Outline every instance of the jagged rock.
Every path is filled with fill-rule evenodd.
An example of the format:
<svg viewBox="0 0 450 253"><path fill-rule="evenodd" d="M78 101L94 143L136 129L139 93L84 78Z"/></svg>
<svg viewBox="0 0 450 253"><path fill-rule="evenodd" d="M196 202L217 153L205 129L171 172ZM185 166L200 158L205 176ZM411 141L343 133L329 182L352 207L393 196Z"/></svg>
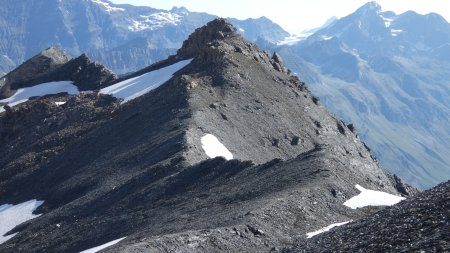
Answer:
<svg viewBox="0 0 450 253"><path fill-rule="evenodd" d="M201 54L204 50L208 48L208 44L216 40L222 40L225 38L232 36L237 36L236 28L232 25L225 19L220 18L209 22L208 24L202 27L197 29L189 36L187 40L183 42L182 48L178 50L177 55L181 57L188 58L196 57Z"/></svg>
<svg viewBox="0 0 450 253"><path fill-rule="evenodd" d="M94 90L102 88L110 84L117 79L117 76L110 70L101 64L100 63L91 61L86 54L82 54L82 55L70 61L59 69L57 73L52 74L51 78L71 80L82 91L87 90Z"/></svg>
<svg viewBox="0 0 450 253"><path fill-rule="evenodd" d="M271 59L272 60L272 64L274 68L278 71L285 73L289 72L288 71L285 67L280 55L277 53L275 51Z"/></svg>

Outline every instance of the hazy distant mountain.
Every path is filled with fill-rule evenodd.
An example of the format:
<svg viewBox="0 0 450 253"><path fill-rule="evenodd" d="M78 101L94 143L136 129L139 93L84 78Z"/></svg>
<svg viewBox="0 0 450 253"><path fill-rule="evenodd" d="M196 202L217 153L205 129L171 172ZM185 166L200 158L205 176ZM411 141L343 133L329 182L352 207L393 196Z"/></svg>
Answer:
<svg viewBox="0 0 450 253"><path fill-rule="evenodd" d="M365 5L349 16L340 19L293 46L279 49L288 67L299 74L300 78L311 84L311 88L329 108L348 121L356 124L362 138L366 140L386 169L401 175L413 184L423 187L429 187L450 178L450 100L450 63L449 59L450 39L450 25L438 14L421 15L411 11L398 15L392 12L382 12L378 3L372 2Z"/></svg>
<svg viewBox="0 0 450 253"><path fill-rule="evenodd" d="M7 72L11 66L15 66L46 48L53 46L58 46L73 56L85 53L109 67L118 73L123 73L144 67L158 60L166 58L169 54L173 54L190 33L216 17L206 13L189 12L186 8L174 8L169 11L156 9L149 7L138 7L130 5L117 5L105 0L4 0L0 7L0 55L5 55L0 57L0 72ZM252 41L262 38L271 42L275 42L289 35L286 31L266 18L242 20L233 19L232 23L241 28L241 32ZM9 56L13 64L9 61L5 62Z"/></svg>

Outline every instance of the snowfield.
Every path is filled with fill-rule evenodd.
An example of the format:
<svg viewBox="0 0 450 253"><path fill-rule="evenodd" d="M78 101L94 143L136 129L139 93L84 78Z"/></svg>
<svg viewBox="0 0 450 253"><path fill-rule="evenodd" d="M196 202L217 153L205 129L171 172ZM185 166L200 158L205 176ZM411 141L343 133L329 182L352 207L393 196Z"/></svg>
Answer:
<svg viewBox="0 0 450 253"><path fill-rule="evenodd" d="M17 234L5 236L6 233L11 230L18 225L24 222L32 219L41 215L34 215L33 211L41 205L42 205L44 201L30 200L31 201L24 202L16 205L6 204L0 206L0 245L11 238Z"/></svg>
<svg viewBox="0 0 450 253"><path fill-rule="evenodd" d="M72 81L61 81L57 82L52 82L39 84L31 87L22 88L18 89L14 95L6 99L0 100L0 103L7 104L11 107L27 101L32 97L39 96L43 96L52 94L56 94L65 92L72 95L79 94L78 88L74 85ZM0 107L0 112L4 112L3 106Z"/></svg>
<svg viewBox="0 0 450 253"><path fill-rule="evenodd" d="M202 147L205 152L206 155L211 158L219 157L223 157L227 160L229 160L233 159L233 155L215 136L211 134L207 134L201 138Z"/></svg>
<svg viewBox="0 0 450 253"><path fill-rule="evenodd" d="M129 101L145 94L152 90L157 88L172 78L173 74L187 65L193 60L191 59L187 60L181 61L174 64L142 75L137 77L131 78L126 80L104 88L100 90L100 93L105 94L109 94L117 98L123 99L122 103Z"/></svg>
<svg viewBox="0 0 450 253"><path fill-rule="evenodd" d="M125 9L111 6L110 3L101 1L102 0L92 0L93 2L103 6L107 12L124 11L125 11Z"/></svg>
<svg viewBox="0 0 450 253"><path fill-rule="evenodd" d="M379 191L365 189L365 188L357 184L355 187L362 192L359 195L355 196L343 203L346 206L355 209L364 207L369 206L391 206L405 199L404 197L398 196L383 192Z"/></svg>
<svg viewBox="0 0 450 253"><path fill-rule="evenodd" d="M132 24L127 28L132 31L135 32L146 30L155 30L169 25L174 26L178 25L183 17L177 14L169 12L158 12L160 13L155 13L148 15L139 15L143 20L131 20Z"/></svg>
<svg viewBox="0 0 450 253"><path fill-rule="evenodd" d="M314 236L330 230L335 227L344 225L352 221L347 221L345 222L344 222L332 224L326 227L320 229L316 231L307 233L307 238L310 238Z"/></svg>
<svg viewBox="0 0 450 253"><path fill-rule="evenodd" d="M122 237L124 238L117 239L112 241L96 247L89 249L85 250L79 253L94 253L106 248L115 244L116 244L122 240L126 238L127 237Z"/></svg>

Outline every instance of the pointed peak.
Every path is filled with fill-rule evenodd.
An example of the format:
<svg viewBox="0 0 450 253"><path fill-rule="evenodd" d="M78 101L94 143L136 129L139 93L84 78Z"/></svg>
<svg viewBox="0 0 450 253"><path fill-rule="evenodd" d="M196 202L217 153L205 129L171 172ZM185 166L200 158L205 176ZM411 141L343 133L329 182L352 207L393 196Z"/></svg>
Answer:
<svg viewBox="0 0 450 253"><path fill-rule="evenodd" d="M185 7L184 6L178 7L174 6L170 11L170 12L179 13L189 13L189 10Z"/></svg>
<svg viewBox="0 0 450 253"><path fill-rule="evenodd" d="M45 59L47 59L54 64L63 64L70 60L71 58L70 56L61 49L57 47L52 46L42 51L27 61L29 61L33 62L34 61L41 61Z"/></svg>
<svg viewBox="0 0 450 253"><path fill-rule="evenodd" d="M382 9L380 5L375 1L372 1L367 3L361 7L355 12L359 13L364 14L368 12L374 12L378 13L381 12Z"/></svg>

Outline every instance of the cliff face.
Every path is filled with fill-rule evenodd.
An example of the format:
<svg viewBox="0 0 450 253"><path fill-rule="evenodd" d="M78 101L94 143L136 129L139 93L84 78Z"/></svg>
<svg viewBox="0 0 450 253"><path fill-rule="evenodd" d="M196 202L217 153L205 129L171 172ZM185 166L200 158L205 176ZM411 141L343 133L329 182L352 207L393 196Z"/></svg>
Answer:
<svg viewBox="0 0 450 253"><path fill-rule="evenodd" d="M231 251L260 252L283 247L309 232L332 223L358 219L376 211L380 207L367 207L354 210L342 204L359 193L355 185L391 194L407 196L411 192L384 173L366 147L356 136L351 126L347 126L326 110L299 79L289 74L278 55L271 56L237 34L235 28L224 19L217 19L196 30L183 45L176 55L136 73L113 82L117 85L132 85L155 71L162 73L181 60L189 61L159 87L124 103L102 93L82 94L74 96L62 95L37 98L0 115L1 144L0 153L0 203L18 203L31 199L45 200L36 212L43 215L15 228L11 233L20 232L0 246L1 252L32 251L81 251L126 236L125 240L107 250L113 252L160 251L204 252ZM53 103L58 100L68 101L59 107Z"/></svg>

